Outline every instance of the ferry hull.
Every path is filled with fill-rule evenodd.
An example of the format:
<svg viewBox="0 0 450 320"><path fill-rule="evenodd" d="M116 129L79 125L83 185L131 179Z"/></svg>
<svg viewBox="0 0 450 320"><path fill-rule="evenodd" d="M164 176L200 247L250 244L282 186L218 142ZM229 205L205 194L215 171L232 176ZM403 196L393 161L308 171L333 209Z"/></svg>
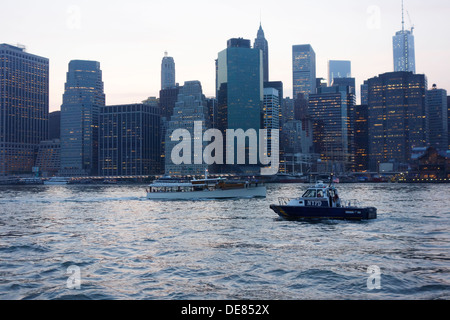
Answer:
<svg viewBox="0 0 450 320"><path fill-rule="evenodd" d="M161 193L156 192L152 193L147 193L147 198L151 200L187 200L210 199L222 199L245 198L264 198L267 196L267 192L266 187L255 187L255 188L223 190L206 191L186 192L173 192L167 193L163 192Z"/></svg>
<svg viewBox="0 0 450 320"><path fill-rule="evenodd" d="M357 208L353 207L345 208L313 207L288 206L270 205L271 209L277 213L281 217L288 220L315 220L313 219L322 220L353 220L357 221L377 219L377 209L372 207L368 208Z"/></svg>

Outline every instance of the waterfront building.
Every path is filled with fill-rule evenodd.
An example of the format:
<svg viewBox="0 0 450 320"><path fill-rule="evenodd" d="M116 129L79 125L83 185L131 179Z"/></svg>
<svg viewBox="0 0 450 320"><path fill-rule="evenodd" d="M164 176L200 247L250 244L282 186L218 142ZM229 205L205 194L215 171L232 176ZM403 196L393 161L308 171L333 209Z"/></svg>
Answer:
<svg viewBox="0 0 450 320"><path fill-rule="evenodd" d="M444 151L448 149L448 115L447 94L446 90L437 88L436 84L434 84L432 90L427 90L426 109L426 114L428 138L428 144L436 149Z"/></svg>
<svg viewBox="0 0 450 320"><path fill-rule="evenodd" d="M368 108L369 130L369 170L376 173L382 163L394 162L404 166L410 161L412 148L425 147L427 143L426 120L426 100L427 80L425 75L416 75L411 72L394 72L382 74L368 80Z"/></svg>
<svg viewBox="0 0 450 320"><path fill-rule="evenodd" d="M301 93L308 97L308 95L316 93L316 55L311 45L308 44L304 45L293 45L293 94L294 98L298 96L299 93Z"/></svg>
<svg viewBox="0 0 450 320"><path fill-rule="evenodd" d="M340 78L350 78L352 77L351 72L351 61L337 60L332 60L328 61L328 85L330 86L332 85L334 80Z"/></svg>
<svg viewBox="0 0 450 320"><path fill-rule="evenodd" d="M267 145L268 155L271 156L273 151L274 142L278 143L279 147L280 135L280 107L279 90L272 88L264 88L263 113L263 129L268 129L268 141ZM275 135L272 135L272 130L276 130Z"/></svg>
<svg viewBox="0 0 450 320"><path fill-rule="evenodd" d="M450 180L450 150L441 151L431 146L421 152L411 163L412 170L411 174L418 181L438 182L442 182Z"/></svg>
<svg viewBox="0 0 450 320"><path fill-rule="evenodd" d="M61 109L61 168L60 175L65 176L96 176L98 172L98 133L99 109L105 105L105 101L104 86L102 80L102 73L99 62L93 61L74 60L69 63L69 67Z"/></svg>
<svg viewBox="0 0 450 320"><path fill-rule="evenodd" d="M315 152L321 155L322 162L326 163L326 171L342 172L351 169L351 159L349 151L352 139L350 128L350 118L351 110L354 105L354 96L350 91L349 87L342 87L336 86L334 87L320 88L317 94L309 95L308 112L312 119L314 124L314 138Z"/></svg>
<svg viewBox="0 0 450 320"><path fill-rule="evenodd" d="M149 103L136 104L109 106L100 107L99 172L101 176L139 176L158 175L162 173L161 168L160 114L157 105Z"/></svg>
<svg viewBox="0 0 450 320"><path fill-rule="evenodd" d="M263 81L265 82L269 82L269 50L268 41L266 40L264 32L262 28L261 24L257 34L257 38L255 39L254 46L255 49L259 49L262 51L263 55L262 66L263 64Z"/></svg>
<svg viewBox="0 0 450 320"><path fill-rule="evenodd" d="M356 105L355 108L355 114L354 139L355 147L354 145L355 155L355 172L367 172L369 169L369 146L368 123L368 105Z"/></svg>
<svg viewBox="0 0 450 320"><path fill-rule="evenodd" d="M0 43L0 176L5 175L31 173L34 163L37 148L40 142L48 138L49 89L49 59L26 52L25 47L18 47Z"/></svg>
<svg viewBox="0 0 450 320"><path fill-rule="evenodd" d="M259 49L251 48L249 40L238 38L229 40L227 49L220 52L216 63L217 69L217 86L218 90L217 94L218 104L218 127L224 135L227 129L241 129L245 131L252 128L258 132L262 124L262 109L264 84L263 81L263 52ZM225 168L229 171L251 172L260 169L253 166L235 166ZM249 155L247 152L246 160L246 164L248 164Z"/></svg>
<svg viewBox="0 0 450 320"><path fill-rule="evenodd" d="M36 157L35 167L40 175L45 177L56 176L60 168L60 155L61 144L59 139L51 139L53 140L41 141L38 147L37 158Z"/></svg>
<svg viewBox="0 0 450 320"><path fill-rule="evenodd" d="M449 143L448 150L450 150L450 96L447 96L447 102L448 118L448 132L449 130L448 139Z"/></svg>
<svg viewBox="0 0 450 320"><path fill-rule="evenodd" d="M210 128L210 117L207 102L205 96L203 95L201 83L198 81L187 81L180 91L176 105L174 109L174 113L168 125L166 137L165 174L173 176L203 176L208 168L208 164L203 159L203 154L196 154L197 150L195 147L195 123L201 123L201 130L202 138L205 131ZM190 163L174 164L172 157L173 148L178 145L181 141L172 141L172 136L174 131L180 129L186 129L190 134L191 138L190 142L192 154ZM202 142L202 152L209 143ZM195 163L198 158L202 159L201 163Z"/></svg>
<svg viewBox="0 0 450 320"><path fill-rule="evenodd" d="M162 60L161 69L161 90L172 88L176 86L176 81L175 64L174 59L173 57L169 57L167 52L165 52L165 56Z"/></svg>

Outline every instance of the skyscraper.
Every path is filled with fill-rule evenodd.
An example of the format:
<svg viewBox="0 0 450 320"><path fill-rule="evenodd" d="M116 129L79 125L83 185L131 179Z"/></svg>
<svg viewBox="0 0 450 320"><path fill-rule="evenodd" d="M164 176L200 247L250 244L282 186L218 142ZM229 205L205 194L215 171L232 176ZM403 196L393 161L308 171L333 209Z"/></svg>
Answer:
<svg viewBox="0 0 450 320"><path fill-rule="evenodd" d="M272 150L272 142L279 141L280 117L280 106L279 91L273 88L264 88L263 119L263 129L268 129L268 142L267 146L268 154L271 155ZM272 131L270 130L275 130L275 136L272 136Z"/></svg>
<svg viewBox="0 0 450 320"><path fill-rule="evenodd" d="M261 113L262 115L263 92L264 88L263 79L263 52L259 49L251 48L249 40L239 38L237 39L229 39L227 48L219 53L216 66L217 70L218 127L224 135L227 129L241 129L245 131L252 129L257 130L261 129L262 121ZM244 171L249 172L255 168L254 166L227 168L230 170ZM249 154L247 151L246 164L249 164Z"/></svg>
<svg viewBox="0 0 450 320"><path fill-rule="evenodd" d="M241 39L230 39L228 42L228 48L219 53L218 58L218 72L217 76L219 120L219 127L224 133L226 129L241 129L245 130L252 129L259 130L261 126L261 107L263 99L263 82L262 53L260 49L251 49L249 40Z"/></svg>
<svg viewBox="0 0 450 320"><path fill-rule="evenodd" d="M364 172L368 171L369 167L369 147L368 124L368 105L359 105L355 107L355 165L355 172Z"/></svg>
<svg viewBox="0 0 450 320"><path fill-rule="evenodd" d="M314 123L314 140L316 152L320 154L322 161L326 161L328 171L343 172L348 166L350 158L349 155L349 144L350 140L349 131L349 92L347 87L337 87L320 88L317 94L313 94L309 95L308 111Z"/></svg>
<svg viewBox="0 0 450 320"><path fill-rule="evenodd" d="M210 126L210 116L205 96L203 95L201 83L198 81L187 81L180 91L173 115L169 123L166 138L165 171L168 175L188 176L189 175L204 175L206 169L208 169L208 165L203 161L200 163L195 163L195 159L199 158L203 159L203 154L196 154L195 142L195 122L202 123L202 135ZM191 156L191 163L175 164L171 156L175 146L179 144L179 141L172 141L172 135L176 129L184 129L188 130L191 136L190 144L192 153ZM208 144L202 141L202 151Z"/></svg>
<svg viewBox="0 0 450 320"><path fill-rule="evenodd" d="M61 131L60 127L61 117L61 112L59 111L56 111L49 113L49 135L48 139L52 140L53 139L60 139Z"/></svg>
<svg viewBox="0 0 450 320"><path fill-rule="evenodd" d="M49 60L26 52L24 48L0 43L0 175L31 173L37 148L40 142L48 138L49 88Z"/></svg>
<svg viewBox="0 0 450 320"><path fill-rule="evenodd" d="M316 56L314 51L311 45L307 44L308 45L293 45L293 94L294 98L298 96L299 93L303 93L307 97L311 94L316 94Z"/></svg>
<svg viewBox="0 0 450 320"><path fill-rule="evenodd" d="M161 168L161 157L160 120L159 107L155 104L143 103L139 104L108 106L104 106L100 108L99 153L99 172L101 176L136 176L157 175L162 173Z"/></svg>
<svg viewBox="0 0 450 320"><path fill-rule="evenodd" d="M438 89L434 83L432 90L428 90L427 93L426 116L427 122L428 142L430 146L442 151L446 151L448 147L448 116L447 95L447 91L443 89Z"/></svg>
<svg viewBox="0 0 450 320"><path fill-rule="evenodd" d="M172 88L176 86L175 62L174 61L173 57L169 57L167 52L165 52L165 55L162 61L161 70L161 88L162 90Z"/></svg>
<svg viewBox="0 0 450 320"><path fill-rule="evenodd" d="M416 75L411 72L393 72L379 75L366 81L368 85L369 153L369 171L377 172L381 163L393 162L399 165L406 165L411 159L412 148L425 147L427 142L426 121L426 100L427 80L425 75Z"/></svg>
<svg viewBox="0 0 450 320"><path fill-rule="evenodd" d="M351 61L330 60L328 63L328 73L329 71L328 80L328 84L330 87L333 83L333 80L337 78L351 78Z"/></svg>
<svg viewBox="0 0 450 320"><path fill-rule="evenodd" d="M70 176L83 176L96 175L98 170L98 134L99 108L105 105L105 97L103 89L102 74L99 62L91 61L74 60L69 63L69 67L61 109L61 175Z"/></svg>
<svg viewBox="0 0 450 320"><path fill-rule="evenodd" d="M415 48L414 37L413 33L414 27L411 27L411 30L405 30L403 0L402 1L402 30L397 32L393 39L394 68L394 72L398 72L403 71L416 73L415 58Z"/></svg>
<svg viewBox="0 0 450 320"><path fill-rule="evenodd" d="M269 49L268 42L265 37L261 24L257 34L257 38L255 39L254 46L255 49L260 49L263 53L263 81L268 83L269 79Z"/></svg>
<svg viewBox="0 0 450 320"><path fill-rule="evenodd" d="M449 143L448 150L450 150L450 96L447 96L447 102L448 118L448 126L449 132L448 137Z"/></svg>

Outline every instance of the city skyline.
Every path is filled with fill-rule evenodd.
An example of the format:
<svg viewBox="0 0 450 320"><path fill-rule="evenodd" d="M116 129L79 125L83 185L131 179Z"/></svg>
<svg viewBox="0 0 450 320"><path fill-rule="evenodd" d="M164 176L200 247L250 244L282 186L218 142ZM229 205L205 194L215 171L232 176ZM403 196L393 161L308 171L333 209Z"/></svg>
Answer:
<svg viewBox="0 0 450 320"><path fill-rule="evenodd" d="M135 0L127 4L98 1L89 5L87 1L41 1L37 3L25 0L2 5L5 9L0 14L0 27L9 32L2 37L1 43L26 44L28 52L50 58L50 111L60 110L64 88L65 74L69 61L79 59L100 61L104 73L105 91L108 105L139 102L151 96L159 96L161 60L167 50L177 63L177 83L193 80L201 81L206 96L215 96L214 60L229 38L241 37L254 40L261 22L270 47L270 80L284 81L285 96L292 97L292 76L291 53L293 45L311 44L317 55L317 77L327 78L327 60L351 60L357 88L365 80L383 73L393 71L392 58L392 37L401 27L401 1L326 1L320 5L314 2L296 3L285 1L274 7L267 1L248 1L239 5L239 10L235 11L236 1L222 3L199 1L187 3L175 1L168 12L163 4ZM450 89L450 80L446 76L450 70L444 62L446 57L450 55L450 44L442 41L441 30L449 30L450 23L446 18L450 12L447 2L438 0L426 3L415 0L409 0L405 2L406 26L410 27L409 16L415 28L417 74L427 74L430 87L434 82L441 88ZM229 20L231 12L234 18Z"/></svg>

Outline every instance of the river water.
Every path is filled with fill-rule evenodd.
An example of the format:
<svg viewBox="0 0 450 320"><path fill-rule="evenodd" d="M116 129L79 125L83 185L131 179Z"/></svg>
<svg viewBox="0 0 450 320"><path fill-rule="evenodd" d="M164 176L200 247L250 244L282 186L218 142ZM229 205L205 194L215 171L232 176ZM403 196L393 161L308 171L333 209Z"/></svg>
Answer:
<svg viewBox="0 0 450 320"><path fill-rule="evenodd" d="M450 299L450 189L447 185L367 184L338 184L342 198L358 200L366 206L378 207L378 220L364 222L329 221L319 222L293 222L280 219L268 206L282 197L295 197L303 193L307 185L269 185L267 199L248 199L221 201L153 202L145 199L145 186L44 186L0 187L0 299L119 299L178 300L244 300L403 299ZM379 271L372 275L369 268Z"/></svg>

